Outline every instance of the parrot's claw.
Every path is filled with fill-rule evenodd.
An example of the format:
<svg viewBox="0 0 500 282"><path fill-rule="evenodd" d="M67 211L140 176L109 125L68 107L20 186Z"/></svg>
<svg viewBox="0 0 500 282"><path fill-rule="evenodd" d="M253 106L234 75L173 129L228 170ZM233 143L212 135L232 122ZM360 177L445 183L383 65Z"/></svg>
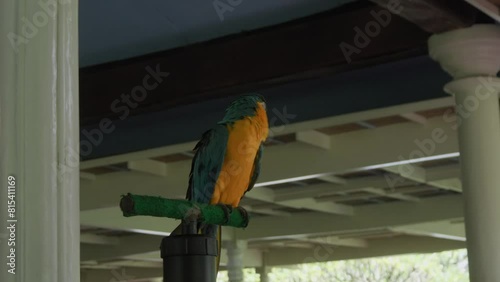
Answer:
<svg viewBox="0 0 500 282"><path fill-rule="evenodd" d="M249 217L248 213L245 209L241 207L237 207L237 208L242 216L244 220L244 227L246 227L248 225L249 221Z"/></svg>
<svg viewBox="0 0 500 282"><path fill-rule="evenodd" d="M230 205L219 204L219 206L221 206L224 212L226 220L224 223L228 223L230 220L231 214L233 209L234 208Z"/></svg>

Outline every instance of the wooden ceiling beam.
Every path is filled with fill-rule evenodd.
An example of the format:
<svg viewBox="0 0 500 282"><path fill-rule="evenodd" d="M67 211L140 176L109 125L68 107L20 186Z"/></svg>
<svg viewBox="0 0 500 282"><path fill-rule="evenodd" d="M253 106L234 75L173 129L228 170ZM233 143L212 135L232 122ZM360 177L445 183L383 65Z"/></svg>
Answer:
<svg viewBox="0 0 500 282"><path fill-rule="evenodd" d="M396 13L401 17L417 25L425 31L432 33L439 33L455 29L467 27L474 23L477 10L464 1L450 0L369 0L389 10L394 10L390 7L397 6L396 11L391 11Z"/></svg>

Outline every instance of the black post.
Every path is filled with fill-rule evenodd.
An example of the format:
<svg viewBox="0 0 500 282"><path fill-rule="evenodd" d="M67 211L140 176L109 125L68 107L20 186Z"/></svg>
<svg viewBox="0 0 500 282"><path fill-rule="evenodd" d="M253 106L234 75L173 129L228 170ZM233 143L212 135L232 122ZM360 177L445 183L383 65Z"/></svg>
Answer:
<svg viewBox="0 0 500 282"><path fill-rule="evenodd" d="M217 273L216 268L218 248L216 239L214 238L196 234L185 234L181 235L171 236L163 238L161 245L161 256L163 260L163 273L164 282L216 282L216 277Z"/></svg>

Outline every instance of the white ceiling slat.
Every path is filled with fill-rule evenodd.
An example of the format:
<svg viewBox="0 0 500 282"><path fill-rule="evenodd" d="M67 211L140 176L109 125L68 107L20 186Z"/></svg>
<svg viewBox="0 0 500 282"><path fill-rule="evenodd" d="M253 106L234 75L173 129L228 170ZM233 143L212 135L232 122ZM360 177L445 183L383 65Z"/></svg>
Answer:
<svg viewBox="0 0 500 282"><path fill-rule="evenodd" d="M368 192L381 196L401 200L413 202L418 202L421 200L417 197L412 196L401 194L403 193L391 193L386 191L382 189L371 188L367 188L362 190Z"/></svg>
<svg viewBox="0 0 500 282"><path fill-rule="evenodd" d="M332 175L324 175L326 176L321 176L317 178L319 179L326 182L337 184L341 184L343 185L347 183L347 180L341 177L336 176Z"/></svg>
<svg viewBox="0 0 500 282"><path fill-rule="evenodd" d="M426 118L423 116L413 112L411 113L406 113L400 114L400 116L408 120L422 125L426 125L427 123L427 118Z"/></svg>
<svg viewBox="0 0 500 282"><path fill-rule="evenodd" d="M429 181L427 175L429 170L436 170L423 168L412 164L403 164L383 169L387 171L408 179L421 183L431 185L443 189L458 192L462 191L460 182L454 181L449 181L450 173L446 171L447 175L444 175L440 177L439 172L434 172L433 175L432 181ZM458 175L452 174L452 178L458 177ZM456 174L456 171L452 172Z"/></svg>
<svg viewBox="0 0 500 282"><path fill-rule="evenodd" d="M417 203L409 202L398 202L356 207L353 216L333 216L329 214L312 212L296 214L292 217L261 217L253 219L250 225L244 230L236 230L236 236L241 239L245 239L258 240L256 239L287 237L311 235L321 233L330 233L339 232L347 230L364 230L427 222L432 221L449 220L463 217L462 202L463 200L462 195L452 195L425 199Z"/></svg>
<svg viewBox="0 0 500 282"><path fill-rule="evenodd" d="M458 224L454 224L449 221L439 221L437 222L431 222L400 226L392 228L390 229L394 231L403 233L423 236L427 236L452 240L465 241L465 227L463 222Z"/></svg>
<svg viewBox="0 0 500 282"><path fill-rule="evenodd" d="M329 236L325 237L311 238L300 239L296 239L297 241L308 242L312 243L316 245L322 245L341 246L359 248L365 248L369 245L368 244L367 240L361 239L344 238L340 238L336 236Z"/></svg>
<svg viewBox="0 0 500 282"><path fill-rule="evenodd" d="M426 180L431 182L434 181L438 181L446 179L460 179L460 166L457 162L457 164L453 164L436 167L434 167L431 169L427 169L426 174Z"/></svg>
<svg viewBox="0 0 500 282"><path fill-rule="evenodd" d="M320 148L327 150L331 149L331 140L329 136L325 134L315 130L309 130L307 131L300 131L296 133L296 140Z"/></svg>
<svg viewBox="0 0 500 282"><path fill-rule="evenodd" d="M80 174L80 179L89 180L91 181L96 179L96 175L91 173L80 171L79 176Z"/></svg>
<svg viewBox="0 0 500 282"><path fill-rule="evenodd" d="M251 191L244 196L251 199L255 199L269 203L291 208L312 210L315 211L319 211L327 213L347 215L352 215L353 211L352 207L347 206L339 204L329 203L320 203L315 200L311 198L297 199L294 200L280 201L279 202L275 201L275 193L272 189L264 187L255 187Z"/></svg>
<svg viewBox="0 0 500 282"><path fill-rule="evenodd" d="M343 185L339 185L327 183L310 185L308 187L300 188L290 188L280 189L276 194L276 201L283 201L303 198L312 197L317 197L322 196L317 201L327 201L328 196L323 196L322 195L340 194L341 193L361 191L366 188L383 188L388 186L387 180L382 176L371 176L367 177L363 177L358 179L353 179Z"/></svg>
<svg viewBox="0 0 500 282"><path fill-rule="evenodd" d="M146 160L142 160L128 161L127 164L127 168L131 170L147 173L159 176L166 176L167 174L167 166L165 163L158 161L147 159Z"/></svg>

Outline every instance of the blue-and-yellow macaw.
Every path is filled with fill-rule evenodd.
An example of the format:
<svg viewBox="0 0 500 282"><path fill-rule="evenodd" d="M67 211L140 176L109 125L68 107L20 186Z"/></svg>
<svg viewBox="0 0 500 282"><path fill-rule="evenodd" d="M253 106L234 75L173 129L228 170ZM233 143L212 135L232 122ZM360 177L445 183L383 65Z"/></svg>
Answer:
<svg viewBox="0 0 500 282"><path fill-rule="evenodd" d="M192 163L187 194L187 199L199 203L220 204L236 208L245 193L252 189L260 173L260 162L263 150L263 144L269 134L269 128L265 100L261 95L247 95L237 99L227 108L225 116L216 126L204 133L201 139L194 148L195 154ZM216 236L219 244L219 255L217 261L217 269L220 258L221 239L221 227L212 225L200 226L199 232L211 236Z"/></svg>

